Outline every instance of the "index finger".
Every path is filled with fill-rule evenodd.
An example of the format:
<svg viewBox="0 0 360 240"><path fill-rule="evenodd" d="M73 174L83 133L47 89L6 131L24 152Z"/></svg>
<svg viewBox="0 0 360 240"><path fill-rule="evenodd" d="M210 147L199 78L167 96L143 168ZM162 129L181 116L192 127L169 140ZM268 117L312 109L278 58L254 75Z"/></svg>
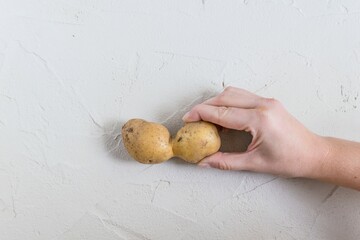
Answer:
<svg viewBox="0 0 360 240"><path fill-rule="evenodd" d="M191 111L186 114L183 118L184 121L189 122L199 121L201 120L211 122L224 127L232 129L249 131L252 132L257 121L257 110L253 109L246 109L230 107L221 107L213 106L205 104L199 104L194 107Z"/></svg>
<svg viewBox="0 0 360 240"><path fill-rule="evenodd" d="M206 104L216 106L235 107L240 108L244 108L249 109L258 107L262 104L262 100L263 98L257 95L243 89L232 87L227 87L223 92L216 96L205 101L204 104Z"/></svg>

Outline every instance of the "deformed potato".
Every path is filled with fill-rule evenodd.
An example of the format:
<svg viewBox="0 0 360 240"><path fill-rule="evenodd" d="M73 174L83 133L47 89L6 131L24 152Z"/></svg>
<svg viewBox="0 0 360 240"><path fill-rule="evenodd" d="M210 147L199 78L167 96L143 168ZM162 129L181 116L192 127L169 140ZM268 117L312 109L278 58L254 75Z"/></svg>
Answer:
<svg viewBox="0 0 360 240"><path fill-rule="evenodd" d="M167 160L173 156L170 133L167 128L160 124L148 122L140 119L132 119L125 124L122 128L122 136L124 144L127 150L132 157L136 160L142 163L159 163Z"/></svg>
<svg viewBox="0 0 360 240"><path fill-rule="evenodd" d="M184 127L179 130L174 138L171 137L169 132L163 125L146 121L141 119L130 119L122 128L122 138L126 149L133 158L139 162L150 164L163 162L175 156L181 158L186 161L192 163L196 163L205 157L217 152L220 148L221 142L216 126L214 124L202 121L190 123L186 123Z"/></svg>
<svg viewBox="0 0 360 240"><path fill-rule="evenodd" d="M179 157L188 162L192 163L196 163L205 157L214 153L218 151L220 147L221 143L219 135L216 126L208 122L201 121L197 122L188 123L178 131L173 141L173 149L174 155Z"/></svg>

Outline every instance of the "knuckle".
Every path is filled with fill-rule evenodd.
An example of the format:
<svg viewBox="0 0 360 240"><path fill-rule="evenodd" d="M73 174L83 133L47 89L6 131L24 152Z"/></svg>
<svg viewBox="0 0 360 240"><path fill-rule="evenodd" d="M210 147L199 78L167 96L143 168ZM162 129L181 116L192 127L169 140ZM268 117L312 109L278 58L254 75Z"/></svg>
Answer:
<svg viewBox="0 0 360 240"><path fill-rule="evenodd" d="M218 115L217 115L219 123L221 123L224 119L228 113L229 112L229 108L227 107L219 107L218 110Z"/></svg>
<svg viewBox="0 0 360 240"><path fill-rule="evenodd" d="M231 170L231 167L226 161L222 160L218 162L218 166L217 167L222 170Z"/></svg>
<svg viewBox="0 0 360 240"><path fill-rule="evenodd" d="M270 113L269 109L264 107L259 107L261 108L256 109L256 112L257 118L261 124L262 125L266 125L270 120Z"/></svg>
<svg viewBox="0 0 360 240"><path fill-rule="evenodd" d="M202 105L200 104L198 104L194 106L191 111L199 112L202 108Z"/></svg>
<svg viewBox="0 0 360 240"><path fill-rule="evenodd" d="M236 87L229 86L225 88L218 96L219 97L225 97L232 94L236 91L235 88Z"/></svg>
<svg viewBox="0 0 360 240"><path fill-rule="evenodd" d="M273 98L262 98L262 103L259 108L256 109L257 115L261 122L264 123L268 122L272 118L276 111L276 109L280 108L282 106L280 102L277 99Z"/></svg>
<svg viewBox="0 0 360 240"><path fill-rule="evenodd" d="M264 105L269 108L275 108L280 106L281 105L280 101L276 100L278 99L272 98L264 98Z"/></svg>
<svg viewBox="0 0 360 240"><path fill-rule="evenodd" d="M235 89L235 87L229 86L225 88L223 92L233 92Z"/></svg>
<svg viewBox="0 0 360 240"><path fill-rule="evenodd" d="M219 103L223 103L225 101L227 94L227 92L225 91L221 92L217 97L217 102Z"/></svg>

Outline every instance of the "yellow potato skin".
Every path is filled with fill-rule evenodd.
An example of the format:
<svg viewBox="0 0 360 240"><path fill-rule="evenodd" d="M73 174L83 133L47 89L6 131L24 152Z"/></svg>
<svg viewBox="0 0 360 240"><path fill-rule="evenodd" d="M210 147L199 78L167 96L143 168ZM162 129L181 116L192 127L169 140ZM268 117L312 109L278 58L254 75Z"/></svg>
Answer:
<svg viewBox="0 0 360 240"><path fill-rule="evenodd" d="M173 156L170 134L167 128L160 124L145 121L141 119L130 119L122 128L122 136L123 142L129 154L136 160L141 163L150 164L160 163L169 159Z"/></svg>
<svg viewBox="0 0 360 240"><path fill-rule="evenodd" d="M187 123L179 130L174 138L171 138L170 134L167 128L160 124L150 122L140 119L130 119L122 128L122 137L124 145L130 155L136 160L141 163L150 164L161 163L175 156L181 158L186 161L192 163L196 163L205 157L218 151L220 147L221 141L216 126L212 123L201 121L197 122Z"/></svg>
<svg viewBox="0 0 360 240"><path fill-rule="evenodd" d="M210 155L218 151L220 147L221 141L217 129L215 125L208 122L201 121L197 122L188 123L178 131L173 141L173 151L175 156L179 157L188 162L193 163L197 163L205 157Z"/></svg>

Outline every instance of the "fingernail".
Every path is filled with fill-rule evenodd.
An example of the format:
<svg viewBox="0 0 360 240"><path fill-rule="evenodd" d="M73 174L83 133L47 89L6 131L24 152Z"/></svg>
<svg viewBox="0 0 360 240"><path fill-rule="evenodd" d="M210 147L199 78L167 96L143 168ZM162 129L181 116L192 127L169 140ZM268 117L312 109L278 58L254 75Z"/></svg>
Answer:
<svg viewBox="0 0 360 240"><path fill-rule="evenodd" d="M185 120L189 117L190 113L191 112L188 112L183 116L182 120L185 121L187 121Z"/></svg>
<svg viewBox="0 0 360 240"><path fill-rule="evenodd" d="M210 164L209 164L205 162L201 162L197 165L200 167L207 168L211 168Z"/></svg>

